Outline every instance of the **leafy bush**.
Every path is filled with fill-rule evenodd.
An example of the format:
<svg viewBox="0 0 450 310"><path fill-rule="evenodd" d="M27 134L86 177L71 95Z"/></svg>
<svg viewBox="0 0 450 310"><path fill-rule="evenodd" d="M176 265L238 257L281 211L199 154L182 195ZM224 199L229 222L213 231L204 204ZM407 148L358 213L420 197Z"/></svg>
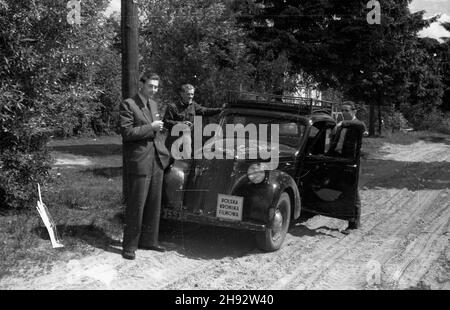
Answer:
<svg viewBox="0 0 450 310"><path fill-rule="evenodd" d="M90 85L70 85L63 91L56 93L48 94L48 126L51 127L54 134L60 137L67 137L75 135L94 133L91 125L93 120L97 118L100 110L101 104L98 99L100 92L100 90Z"/></svg>
<svg viewBox="0 0 450 310"><path fill-rule="evenodd" d="M119 52L112 51L104 55L104 56L100 61L95 75L94 84L101 91L98 97L99 103L96 113L91 125L93 130L97 134L109 134L115 132L120 132L119 111L119 105L122 99L121 84L121 58Z"/></svg>
<svg viewBox="0 0 450 310"><path fill-rule="evenodd" d="M388 111L384 112L382 115L384 122L385 129L386 128L392 129L392 131L397 131L401 129L406 128L409 126L408 122L404 116L401 112L393 109L389 109Z"/></svg>
<svg viewBox="0 0 450 310"><path fill-rule="evenodd" d="M195 1L185 0L172 2L166 1L149 0L142 4L141 8L144 13L153 17L143 20L141 28L142 41L141 50L144 56L141 62L143 68L157 72L162 77L163 95L168 100L177 100L181 84L190 83L197 87L196 100L208 106L219 106L226 96L228 90L238 90L241 86L245 89L252 79L250 75L254 69L246 58L248 54L245 42L245 32L237 26L234 15L222 1Z"/></svg>
<svg viewBox="0 0 450 310"><path fill-rule="evenodd" d="M104 55L118 53L110 49L108 42L112 42L113 32L110 24L99 13L106 7L108 0L98 1L89 0L83 2L83 27L71 27L63 17L67 14L66 3L56 0L31 1L17 0L1 0L0 6L0 73L0 206L15 209L25 208L34 204L37 196L36 183L44 183L47 179L51 161L46 145L48 138L55 131L64 135L76 134L92 130L92 125L99 116L102 105L99 99L101 94L102 86L93 82ZM119 62L111 65L121 66Z"/></svg>
<svg viewBox="0 0 450 310"><path fill-rule="evenodd" d="M413 109L413 108L407 106L403 106L403 111L405 111L405 115L412 124L416 130L427 130L446 134L450 134L450 113L444 113L439 109L434 107L430 109L422 108Z"/></svg>
<svg viewBox="0 0 450 310"><path fill-rule="evenodd" d="M446 134L450 134L450 113L445 114L439 110L437 109L433 109L431 113L426 114L424 118L422 123L420 125L420 129L424 129L428 130L442 133Z"/></svg>
<svg viewBox="0 0 450 310"><path fill-rule="evenodd" d="M4 207L8 207L16 209L22 209L34 204L37 198L37 183L44 184L47 179L51 161L48 152L37 151L33 152L8 152L1 154L0 159L1 164L0 179L0 206Z"/></svg>
<svg viewBox="0 0 450 310"><path fill-rule="evenodd" d="M27 111L27 105L33 104L25 100L24 93L19 90L17 85L5 85L0 88L0 207L4 208L7 207L17 209L25 207L36 200L37 194L37 190L36 183L44 183L47 178L51 160L45 146L49 136L49 131L45 128L41 118L38 114ZM34 109L39 108L35 104Z"/></svg>
<svg viewBox="0 0 450 310"><path fill-rule="evenodd" d="M438 132L450 135L450 113L446 113L440 124L439 123L436 129Z"/></svg>

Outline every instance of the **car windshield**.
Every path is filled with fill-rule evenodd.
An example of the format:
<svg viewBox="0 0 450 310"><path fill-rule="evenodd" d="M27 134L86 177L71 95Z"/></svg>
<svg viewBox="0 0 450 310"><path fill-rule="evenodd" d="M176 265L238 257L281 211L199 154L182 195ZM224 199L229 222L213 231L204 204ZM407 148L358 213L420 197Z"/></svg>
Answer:
<svg viewBox="0 0 450 310"><path fill-rule="evenodd" d="M301 139L305 131L305 125L294 119L271 116L251 115L234 113L225 115L220 121L220 125L222 129L222 136L230 137L229 133L234 127L236 132L238 127L245 128L245 139L259 139L266 136L268 141L270 144L272 135L276 133L271 131L274 127L272 125L278 125L279 131L279 144L282 145L297 149L300 145ZM257 132L253 132L255 128Z"/></svg>

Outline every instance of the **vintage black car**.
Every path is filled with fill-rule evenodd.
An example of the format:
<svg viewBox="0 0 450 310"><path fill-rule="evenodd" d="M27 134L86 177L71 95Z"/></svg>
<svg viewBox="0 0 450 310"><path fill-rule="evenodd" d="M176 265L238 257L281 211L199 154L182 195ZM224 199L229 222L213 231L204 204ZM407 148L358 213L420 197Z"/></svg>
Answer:
<svg viewBox="0 0 450 310"><path fill-rule="evenodd" d="M239 148L247 153L259 143L250 137L238 139L232 144L224 143L225 137L216 135L204 143L204 148L222 140L220 152L235 154L233 158L176 160L165 173L162 218L255 231L257 246L266 251L274 251L280 248L284 240L290 224L300 218L301 213L318 214L346 220L354 219L356 215L355 201L357 192L360 164L360 150L363 130L359 124L351 121L338 124L331 115L333 103L329 102L295 97L286 97L263 95L254 95L244 99L238 98L229 102L220 116L220 125L222 129L228 124L279 124L279 140L277 145L268 144L279 149L278 166L272 170L267 170L268 159L252 158L236 155Z"/></svg>

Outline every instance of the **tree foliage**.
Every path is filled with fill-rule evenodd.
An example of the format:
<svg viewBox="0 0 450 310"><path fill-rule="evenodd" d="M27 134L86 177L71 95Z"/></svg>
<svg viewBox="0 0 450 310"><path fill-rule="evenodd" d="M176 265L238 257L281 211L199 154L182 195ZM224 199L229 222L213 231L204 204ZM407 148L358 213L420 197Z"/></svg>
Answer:
<svg viewBox="0 0 450 310"><path fill-rule="evenodd" d="M250 31L255 47L254 52L258 54L265 51L278 55L282 54L287 56L291 63L290 69L296 72L303 70L314 77L323 87L333 87L342 91L347 98L371 104L371 112L370 133L374 134L374 109L376 105L394 104L398 105L415 96L409 93L413 84L426 84L425 80L415 81L411 77L424 74L431 78L435 73L428 62L424 61L423 57L427 57L417 40L417 32L434 20L423 20L423 11L412 14L408 8L409 0L398 1L390 0L382 1L381 24L368 24L367 15L370 10L366 7L367 1L349 0L344 2L337 0L325 0L321 1L307 0L299 1L285 0L257 1L237 1L245 11L239 20ZM436 105L440 103L439 82L434 81L424 86L427 94L417 93ZM436 90L429 90L428 86Z"/></svg>
<svg viewBox="0 0 450 310"><path fill-rule="evenodd" d="M108 28L110 24L99 12L105 9L108 1L83 1L83 17L81 26L75 27L69 25L66 20L67 13L66 2L57 0L1 0L0 5L0 112L0 205L18 208L23 207L34 200L36 191L36 182L45 182L51 161L45 146L50 134L71 135L92 127L92 122L96 121L102 106L101 97L104 87L101 76L108 78L107 72L102 71L108 59L111 68L121 68L118 54L108 46L112 36Z"/></svg>
<svg viewBox="0 0 450 310"><path fill-rule="evenodd" d="M195 0L165 1L152 0L142 4L141 43L141 67L158 72L163 78L164 93L172 100L177 100L181 84L190 83L198 87L197 99L207 105L220 105L225 99L229 90L272 90L274 85L283 79L290 63L284 55L276 55L268 53L261 59L257 58L257 53L250 53L251 44L248 40L247 31L236 22L239 13L230 1Z"/></svg>
<svg viewBox="0 0 450 310"><path fill-rule="evenodd" d="M443 110L450 112L450 37L446 37L448 38L443 38L445 42L441 44L440 57L442 61L441 70L441 74L443 79L444 89L443 100L442 98L443 104ZM445 29L450 32L450 23L442 23Z"/></svg>
<svg viewBox="0 0 450 310"><path fill-rule="evenodd" d="M249 73L251 69L246 62L246 49L244 32L235 25L233 15L222 2L201 0L161 1L149 1L142 5L142 13L144 17L141 26L141 67L155 71L162 76L165 95L172 100L176 100L181 84L188 83L195 85L198 89L197 98L209 105L215 105L223 99L228 89L236 89L242 84L249 83Z"/></svg>

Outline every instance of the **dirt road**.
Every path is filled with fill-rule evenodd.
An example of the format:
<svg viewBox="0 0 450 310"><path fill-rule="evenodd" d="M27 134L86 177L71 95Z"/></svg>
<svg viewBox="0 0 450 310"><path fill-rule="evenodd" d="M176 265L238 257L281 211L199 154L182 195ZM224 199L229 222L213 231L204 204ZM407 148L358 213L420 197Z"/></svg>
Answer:
<svg viewBox="0 0 450 310"><path fill-rule="evenodd" d="M360 185L362 201L362 228L349 235L340 233L348 225L344 221L318 216L292 226L281 250L273 253L263 253L256 249L252 235L246 232L192 225L163 224L162 240L169 249L165 254L139 250L135 261L122 260L119 247L95 251L93 255L77 260L56 264L48 274L28 279L11 276L0 280L0 289L366 289L400 289L417 288L450 289L450 261L449 238L450 203L450 144L447 140L437 143L420 142L408 145L384 145L378 153L364 158Z"/></svg>

